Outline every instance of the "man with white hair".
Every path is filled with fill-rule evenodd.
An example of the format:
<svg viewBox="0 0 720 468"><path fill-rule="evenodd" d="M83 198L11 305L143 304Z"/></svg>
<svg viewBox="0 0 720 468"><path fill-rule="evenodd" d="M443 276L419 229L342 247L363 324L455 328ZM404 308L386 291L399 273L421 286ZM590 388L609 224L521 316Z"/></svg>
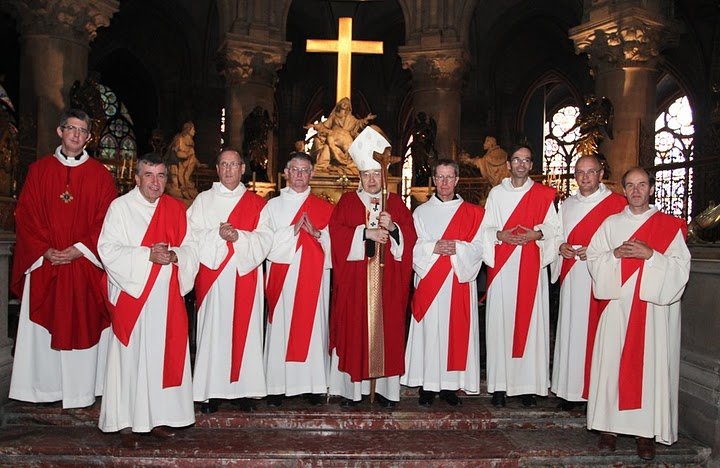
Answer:
<svg viewBox="0 0 720 468"><path fill-rule="evenodd" d="M378 402L384 407L393 408L399 400L400 377L404 372L404 353L406 314L412 265L412 249L416 240L411 213L397 194L390 193L382 210L382 168L373 158L373 152L382 153L391 144L378 132L369 126L358 136L349 149L350 154L360 171L360 186L357 191L343 194L332 214L329 225L332 247L334 278L330 335L331 364L330 393L344 397L341 406L352 406L372 391L370 379L375 379Z"/></svg>

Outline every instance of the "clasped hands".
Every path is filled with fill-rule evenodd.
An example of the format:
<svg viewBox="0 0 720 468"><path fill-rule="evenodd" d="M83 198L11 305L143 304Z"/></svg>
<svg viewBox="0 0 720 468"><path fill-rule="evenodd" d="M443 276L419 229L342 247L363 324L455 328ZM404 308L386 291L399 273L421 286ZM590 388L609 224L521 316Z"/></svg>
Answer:
<svg viewBox="0 0 720 468"><path fill-rule="evenodd" d="M530 228L521 225L517 225L516 227L504 230L498 231L496 235L497 239L505 243L513 245L524 245L530 242L540 240L542 237L542 232L534 230Z"/></svg>
<svg viewBox="0 0 720 468"><path fill-rule="evenodd" d="M633 258L644 259L646 260L652 257L653 253L653 249L648 246L645 242L632 238L613 250L613 253L616 258Z"/></svg>
<svg viewBox="0 0 720 468"><path fill-rule="evenodd" d="M379 227L374 229L365 229L365 237L370 240L372 240L381 244L387 244L389 237L389 232L393 232L397 227L394 223L390 214L383 210L378 217L378 223Z"/></svg>
<svg viewBox="0 0 720 468"><path fill-rule="evenodd" d="M233 225L229 223L225 222L220 224L219 232L219 236L225 241L233 243L237 241L239 236L237 231Z"/></svg>
<svg viewBox="0 0 720 468"><path fill-rule="evenodd" d="M152 263L163 265L167 265L172 263L176 263L178 260L176 252L168 249L168 244L161 242L152 245L151 248L149 259Z"/></svg>
<svg viewBox="0 0 720 468"><path fill-rule="evenodd" d="M53 266L69 264L72 261L84 255L82 252L74 246L70 246L62 250L50 248L43 254L43 257L50 262Z"/></svg>
<svg viewBox="0 0 720 468"><path fill-rule="evenodd" d="M295 223L294 228L294 234L298 235L301 230L305 230L308 234L317 239L319 239L321 234L319 230L315 228L306 212L304 211L299 220Z"/></svg>
<svg viewBox="0 0 720 468"><path fill-rule="evenodd" d="M450 240L442 239L437 241L434 248L433 253L440 255L445 255L450 256L456 254L456 240Z"/></svg>
<svg viewBox="0 0 720 468"><path fill-rule="evenodd" d="M580 260L585 261L587 260L587 254L586 256L587 246L580 246L577 248L573 248L573 246L567 243L562 243L559 248L559 252L562 257L568 259L572 259L577 256Z"/></svg>

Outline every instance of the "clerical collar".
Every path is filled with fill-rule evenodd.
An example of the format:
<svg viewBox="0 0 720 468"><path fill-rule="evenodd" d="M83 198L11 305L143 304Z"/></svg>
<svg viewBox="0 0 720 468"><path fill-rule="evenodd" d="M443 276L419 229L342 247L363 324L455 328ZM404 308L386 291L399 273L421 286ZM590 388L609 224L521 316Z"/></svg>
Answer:
<svg viewBox="0 0 720 468"><path fill-rule="evenodd" d="M75 161L79 161L83 155L83 152L82 152L76 156L67 156L60 148L59 153L59 154L65 158L67 160L71 160L71 158Z"/></svg>
<svg viewBox="0 0 720 468"><path fill-rule="evenodd" d="M459 198L457 194L454 194L452 199L450 200L448 200L448 202L451 201L458 200ZM437 193L434 193L434 196L441 202L445 203L445 201L440 198Z"/></svg>

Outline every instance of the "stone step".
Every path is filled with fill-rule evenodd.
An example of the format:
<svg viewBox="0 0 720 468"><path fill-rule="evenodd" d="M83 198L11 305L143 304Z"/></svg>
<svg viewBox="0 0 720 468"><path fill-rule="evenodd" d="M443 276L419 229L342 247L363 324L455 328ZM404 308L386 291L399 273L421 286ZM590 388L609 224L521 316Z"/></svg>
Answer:
<svg viewBox="0 0 720 468"><path fill-rule="evenodd" d="M17 467L32 466L210 466L221 465L264 466L390 466L411 467L544 466L706 466L710 453L709 449L685 438L670 447L658 446L655 463L645 464L636 456L634 439L621 436L614 453L603 453L596 448L597 436L581 428L522 428L475 430L398 430L393 432L381 430L320 430L192 427L178 431L173 438L159 438L151 435L127 436L116 434L103 434L95 428L84 426L33 426L11 425L0 430L0 465Z"/></svg>
<svg viewBox="0 0 720 468"><path fill-rule="evenodd" d="M428 408L418 406L416 398L404 397L396 408L388 410L365 401L353 408L341 408L334 397L327 404L315 407L311 406L301 397L286 398L280 408L268 407L264 401L258 401L256 411L244 412L228 402L224 402L217 413L206 415L196 412L196 426L210 429L231 428L263 429L348 430L465 430L569 428L585 428L584 413L560 411L556 409L558 400L552 397L538 399L538 407L524 408L517 399L510 398L506 408L494 408L490 403L490 397L462 397L462 406L452 407L438 399ZM3 409L3 425L97 426L100 404L99 399L93 407L79 409L63 410L59 404L39 405L17 402L7 403Z"/></svg>

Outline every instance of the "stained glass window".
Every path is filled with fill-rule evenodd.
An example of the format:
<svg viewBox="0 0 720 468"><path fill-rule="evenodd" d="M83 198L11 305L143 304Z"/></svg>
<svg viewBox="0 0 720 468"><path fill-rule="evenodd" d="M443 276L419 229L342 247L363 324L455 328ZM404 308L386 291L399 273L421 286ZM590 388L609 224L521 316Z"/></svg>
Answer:
<svg viewBox="0 0 720 468"><path fill-rule="evenodd" d="M661 211L689 220L692 209L692 198L693 170L689 165L693 159L694 143L694 129L692 111L687 96L682 96L671 103L666 110L657 117L655 124L655 154L656 180L655 203Z"/></svg>
<svg viewBox="0 0 720 468"><path fill-rule="evenodd" d="M100 135L100 143L98 149L98 158L102 160L116 160L120 162L124 160L128 160L128 168L131 160L136 158L137 154L137 147L133 122L124 104L118 100L117 96L110 88L100 84L96 84L97 88L100 93L107 122Z"/></svg>
<svg viewBox="0 0 720 468"><path fill-rule="evenodd" d="M412 201L411 190L413 174L412 168L413 162L411 146L413 142L413 135L411 134L408 139L406 146L407 149L405 153L401 174L402 174L402 195L406 205L410 210Z"/></svg>
<svg viewBox="0 0 720 468"><path fill-rule="evenodd" d="M576 143L580 136L580 128L575 128L572 132L567 133L574 126L579 113L579 108L575 106L565 106L557 111L545 124L544 131L543 172L546 184L556 188L560 195L561 199L566 198L573 191L577 189L577 185L573 175L573 168L579 156L576 151Z"/></svg>

